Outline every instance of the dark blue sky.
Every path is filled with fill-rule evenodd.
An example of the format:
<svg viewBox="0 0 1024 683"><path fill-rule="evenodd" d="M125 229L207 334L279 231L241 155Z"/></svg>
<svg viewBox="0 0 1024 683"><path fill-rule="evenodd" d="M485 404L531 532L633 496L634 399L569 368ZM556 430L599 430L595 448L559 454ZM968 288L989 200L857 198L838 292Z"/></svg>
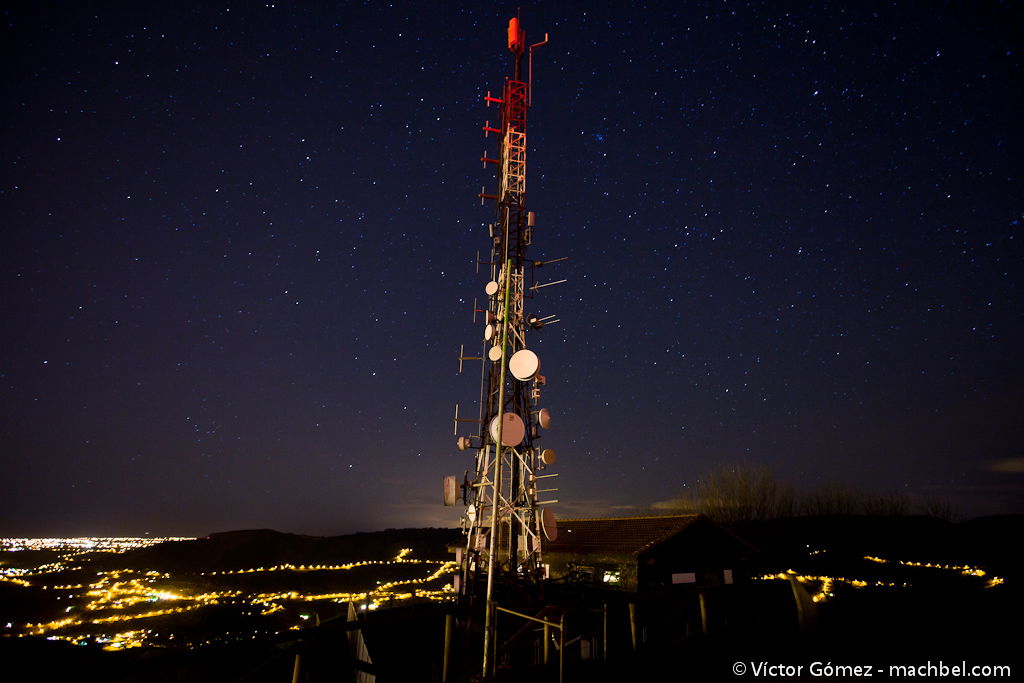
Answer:
<svg viewBox="0 0 1024 683"><path fill-rule="evenodd" d="M320 534L457 523L459 510L441 507L441 477L472 466L451 437L454 403L474 413L478 369L456 376L459 343L473 350L482 337L470 310L488 278L473 271L492 214L474 196L494 178L477 160L493 143L479 128L498 114L481 97L499 90L510 63L503 31L516 6L347 3L183 6L179 3L41 5L21 1L5 11L0 346L2 535L203 533L249 526ZM543 445L559 450L561 516L622 512L672 498L714 465L744 461L763 465L800 488L836 481L874 491L947 498L968 514L1022 510L1024 475L1022 268L1022 12L1013 2L818 3L665 2L642 5L522 4L528 43L552 38L536 57L529 135L528 203L539 219L533 257L572 257L549 273L570 282L543 290L532 311L563 320L533 336L549 382L544 397L556 420Z"/></svg>

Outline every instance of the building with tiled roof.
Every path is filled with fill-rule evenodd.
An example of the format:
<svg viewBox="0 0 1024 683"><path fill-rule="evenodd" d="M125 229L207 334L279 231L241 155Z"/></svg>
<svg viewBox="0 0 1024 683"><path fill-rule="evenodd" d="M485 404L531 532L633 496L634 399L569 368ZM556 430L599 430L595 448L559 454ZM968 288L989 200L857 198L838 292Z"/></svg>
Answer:
<svg viewBox="0 0 1024 683"><path fill-rule="evenodd" d="M576 519L559 520L556 540L545 542L543 553L551 577L595 582L611 588L641 592L688 585L700 587L730 584L745 575L745 568L754 548L703 515L671 515L663 516Z"/></svg>

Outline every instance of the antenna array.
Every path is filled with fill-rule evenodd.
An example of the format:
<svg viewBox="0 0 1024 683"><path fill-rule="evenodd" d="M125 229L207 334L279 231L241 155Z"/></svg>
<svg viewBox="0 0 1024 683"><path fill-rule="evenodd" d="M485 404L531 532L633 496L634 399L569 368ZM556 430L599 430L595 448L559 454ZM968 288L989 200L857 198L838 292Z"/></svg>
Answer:
<svg viewBox="0 0 1024 683"><path fill-rule="evenodd" d="M460 417L456 406L455 433L458 450L472 452L476 458L472 470L467 470L462 483L464 547L460 555L459 593L472 598L481 591L486 576L487 604L490 609L495 581L538 581L543 578L542 536L553 540L558 531L553 513L546 506L559 501L541 498L558 490L544 483L557 475L543 472L557 460L554 450L540 448L541 433L552 425L549 412L539 404L545 380L538 355L528 347L527 333L534 334L547 325L559 322L554 314L541 317L526 312L527 302L533 299L539 289L565 281L538 283L535 278L536 267L565 260L531 261L526 254L534 239L535 215L526 208L527 111L532 98L531 85L521 80L522 58L527 53L532 72L532 51L548 40L526 47L525 36L516 17L509 22L508 47L513 55L513 76L506 79L500 98L486 94L486 106L498 105L501 120L496 128L488 122L482 127L486 136L497 136L497 156L482 155L483 167L494 166L497 174L497 191L492 195L482 189L477 197L493 204L495 215L489 226L490 256L486 261L477 256L477 270L486 265L490 276L483 288L483 304L474 303L474 322L481 313L483 345L480 355L466 356L464 346L459 355L460 373L466 360L482 362L479 408L476 418ZM445 504L454 505L458 497L454 477L445 478ZM459 435L461 425L474 424L473 433Z"/></svg>

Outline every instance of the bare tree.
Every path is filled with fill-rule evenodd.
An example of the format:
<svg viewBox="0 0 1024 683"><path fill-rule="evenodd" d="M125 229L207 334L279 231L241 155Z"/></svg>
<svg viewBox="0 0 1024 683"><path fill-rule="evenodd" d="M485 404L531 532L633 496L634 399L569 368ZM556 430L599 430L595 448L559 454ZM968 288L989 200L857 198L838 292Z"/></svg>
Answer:
<svg viewBox="0 0 1024 683"><path fill-rule="evenodd" d="M792 489L778 482L766 467L747 464L724 466L712 470L699 479L697 489L698 510L716 520L725 521L744 519L768 519L792 514L794 507L794 495Z"/></svg>
<svg viewBox="0 0 1024 683"><path fill-rule="evenodd" d="M802 495L797 494L791 486L779 482L767 467L746 463L716 466L699 478L695 492L689 492L666 504L660 504L658 509L679 512L700 512L719 521L770 519L798 515L819 516L823 515L856 514L895 516L908 514L912 508L909 498L901 492L878 494L871 494L843 484L831 483L816 488ZM926 514L948 519L954 515L949 503L935 499L927 499L924 504Z"/></svg>
<svg viewBox="0 0 1024 683"><path fill-rule="evenodd" d="M946 499L934 497L926 497L919 505L921 513L927 515L948 521L955 521L959 516L953 505Z"/></svg>
<svg viewBox="0 0 1024 683"><path fill-rule="evenodd" d="M859 493L851 487L836 483L830 483L819 487L804 496L801 502L801 512L806 515L821 515L854 514L860 512Z"/></svg>
<svg viewBox="0 0 1024 683"><path fill-rule="evenodd" d="M909 499L903 493L897 492L896 493L872 495L866 494L862 495L861 512L868 515L891 516L898 516L908 514L910 507Z"/></svg>

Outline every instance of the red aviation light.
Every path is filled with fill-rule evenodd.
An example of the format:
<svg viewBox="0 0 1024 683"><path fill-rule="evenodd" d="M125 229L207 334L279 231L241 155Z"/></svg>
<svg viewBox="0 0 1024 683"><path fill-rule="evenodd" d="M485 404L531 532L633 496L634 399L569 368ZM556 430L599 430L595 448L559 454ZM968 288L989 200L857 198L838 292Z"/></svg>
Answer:
<svg viewBox="0 0 1024 683"><path fill-rule="evenodd" d="M519 20L516 16L509 20L508 31L508 47L511 52L519 54L523 52L525 47L525 34L520 28Z"/></svg>

